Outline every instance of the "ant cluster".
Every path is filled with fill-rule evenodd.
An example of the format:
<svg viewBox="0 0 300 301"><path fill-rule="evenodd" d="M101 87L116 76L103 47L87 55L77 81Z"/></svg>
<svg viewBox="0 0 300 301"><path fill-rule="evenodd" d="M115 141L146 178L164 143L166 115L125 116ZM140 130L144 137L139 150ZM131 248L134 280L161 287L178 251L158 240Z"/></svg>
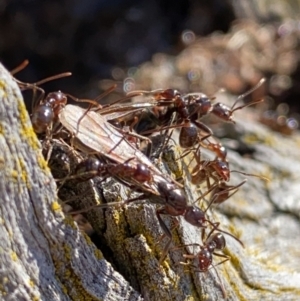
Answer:
<svg viewBox="0 0 300 301"><path fill-rule="evenodd" d="M244 184L246 180L235 186L228 184L231 173L225 147L214 139L212 130L200 120L203 116L211 114L226 122L234 122L233 113L258 101L236 107L236 103L263 83L263 79L250 91L240 96L231 108L219 102L213 103L206 95L201 93L183 94L174 89L148 91L135 91L129 93L117 103L101 106L97 101L112 91L113 87L94 100L81 100L60 91L48 93L45 97L45 92L39 85L49 80L69 75L69 72L32 84L23 83L16 80L21 90L32 89L40 95L34 103L31 118L34 130L42 138L44 150L48 161L51 156L54 140L58 139L80 158L80 161L72 171L68 171L66 176L58 180L61 188L66 181L75 181L82 182L99 177L104 179L112 177L135 192L139 193L137 197L123 201L98 205L103 207L114 206L122 206L138 201L147 200L160 206L156 210L156 217L167 241L160 259L161 264L170 250L173 235L161 216L165 215L176 217L181 216L190 224L202 230L202 244L196 244L201 250L195 254L184 254L184 258L197 260L196 272L206 272L211 268L215 269L213 262L213 255L225 258L221 263L230 260L228 256L214 252L223 250L226 245L224 234L233 238L243 246L243 242L232 234L220 228L220 223L211 221L207 215L207 210L214 205L223 203L231 196ZM210 196L208 204L204 210L194 203L189 204L183 185L174 180L171 176L160 171L152 161L151 153L152 138L155 134L162 139L162 146L160 156L171 137L173 130L178 128L179 134L178 144L183 150L183 156L189 156L195 164L190 173L192 183L198 186L205 182L207 190L201 197ZM201 158L201 151L204 147L216 155L212 161ZM149 96L150 100L138 103L124 101L139 95ZM84 109L77 105L67 104L68 98L89 104L89 109ZM148 145L147 150L143 152L141 146L145 141ZM76 214L83 212L77 210Z"/></svg>

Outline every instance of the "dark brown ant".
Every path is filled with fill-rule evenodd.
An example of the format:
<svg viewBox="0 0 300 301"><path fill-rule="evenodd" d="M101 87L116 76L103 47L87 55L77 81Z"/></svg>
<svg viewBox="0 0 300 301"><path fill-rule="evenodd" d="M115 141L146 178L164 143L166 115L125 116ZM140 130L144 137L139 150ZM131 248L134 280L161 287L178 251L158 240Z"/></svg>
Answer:
<svg viewBox="0 0 300 301"><path fill-rule="evenodd" d="M44 133L50 126L53 122L57 121L59 111L65 106L67 102L67 98L66 94L62 93L61 91L49 93L45 98L45 91L38 86L47 82L72 75L69 71L64 73L60 74L49 77L34 83L25 83L18 80L14 79L17 83L21 91L32 89L34 92L39 91L40 95L37 100L32 102L32 114L31 118L33 127L37 134ZM23 63L12 71L12 74L14 74L27 66L28 62L26 59Z"/></svg>
<svg viewBox="0 0 300 301"><path fill-rule="evenodd" d="M207 224L213 227L213 229L226 234L232 237L237 241L244 247L243 243L236 237L228 232L220 229L219 227L220 223L216 222L216 223L211 222L210 220L206 218L206 213L207 211L213 203L213 199L204 211L195 205L189 205L186 203L186 199L184 195L183 196L180 190L172 189L168 183L162 182L158 183L158 187L161 194L165 199L165 205L161 208L157 209L156 214L161 227L168 238L168 242L167 242L160 260L161 263L166 255L169 249L172 239L172 235L170 229L166 226L161 217L161 215L179 216L183 216L186 221L192 225L203 229L207 228Z"/></svg>
<svg viewBox="0 0 300 301"><path fill-rule="evenodd" d="M213 204L220 204L224 202L232 196L238 191L238 188L242 186L247 180L246 179L237 185L229 185L227 184L223 181L219 182L215 187L214 186L211 192L210 202L213 202Z"/></svg>
<svg viewBox="0 0 300 301"><path fill-rule="evenodd" d="M134 158L128 160L121 164L117 163L105 163L94 157L89 157L81 162L77 165L74 172L71 176L67 177L68 180L73 179L78 179L81 181L85 181L91 179L96 176L105 177L110 175L119 178L123 179L129 178L134 181L138 183L142 183L147 181L149 182L153 181L151 171L143 164L139 163L135 165L130 164L130 161Z"/></svg>
<svg viewBox="0 0 300 301"><path fill-rule="evenodd" d="M168 240L161 256L160 263L164 259L169 249L172 240L172 236L171 232L162 219L161 215L179 216L183 216L187 222L194 226L201 228L206 228L207 224L211 225L214 229L226 234L234 238L243 246L243 244L239 239L228 232L219 229L219 223L213 223L205 217L210 205L204 211L195 205L191 206L187 204L186 197L182 189L175 185L160 177L158 182L158 178L156 178L156 184L159 194L160 195L150 195L146 192L142 195L135 198L120 202L106 204L99 207L105 207L115 205L123 205L150 197L151 202L162 204L164 206L156 210L156 214L161 227ZM76 178L83 179L85 180L97 175L113 175L118 179L123 177L126 182L120 181L124 184L133 188L132 181L130 185L127 185L125 178L131 175L136 181L143 182L153 180L147 170L146 166L130 166L128 161L123 164L107 163L102 163L98 160L94 158L89 158L78 165L74 176L70 176L69 179ZM84 212L92 208L87 208L82 210L71 213L76 214ZM137 186L136 192L143 186Z"/></svg>
<svg viewBox="0 0 300 301"><path fill-rule="evenodd" d="M183 257L187 259L197 259L197 265L192 265L195 269L195 271L201 273L208 272L210 268L214 269L219 280L224 299L226 297L226 293L224 287L217 271L216 266L222 264L230 259L230 257L226 255L217 253L214 251L222 251L226 248L226 243L225 238L222 233L213 233L216 229L212 229L206 239L203 243L203 245L197 244L197 243L185 245L184 247L191 246L196 246L200 248L200 251L196 254L184 254ZM224 258L225 259L215 265L213 263L213 255ZM191 265L190 263L180 262L180 264L187 265Z"/></svg>
<svg viewBox="0 0 300 301"><path fill-rule="evenodd" d="M197 109L193 107L189 108L189 103L184 98L179 91L172 89L168 89L164 90L160 90L148 92L142 91L134 91L134 93L138 93L151 94L156 102L151 111L147 111L146 115L140 118L136 131L142 134L153 133L154 130L166 130L172 128L176 128L180 127L179 142L180 146L184 148L189 148L194 146L202 140L199 137L199 132L201 131L205 132L205 136L210 136L213 134L210 128L203 123L197 120L199 111L201 106L200 100L197 105ZM173 113L177 114L175 125L165 126L164 125L169 122ZM164 126L157 129L157 125ZM192 114L189 110L193 110ZM196 101L192 103L195 105ZM200 111L203 112L204 109Z"/></svg>
<svg viewBox="0 0 300 301"><path fill-rule="evenodd" d="M202 93L187 94L186 96L182 96L180 92L174 89L159 90L147 92L148 91L135 91L126 95L130 96L133 93L148 94L152 95L155 101L156 101L151 111L141 118L137 126L137 132L143 135L159 130L160 131L180 127L179 139L179 143L182 148L191 149L209 137L213 135L212 130L206 125L200 121L200 118L210 113L225 121L232 122L234 123L233 116L234 112L248 106L249 106L262 101L261 100L252 102L235 108L236 103L262 85L265 79L262 79L254 88L239 96L231 108L221 103L211 104L211 100L206 95ZM176 119L173 125L165 126L165 125L170 119L173 113L177 114ZM157 129L157 125L163 125L163 126ZM222 150L220 146L218 150ZM203 136L200 135L202 131Z"/></svg>
<svg viewBox="0 0 300 301"><path fill-rule="evenodd" d="M31 119L32 123L34 129L37 134L43 133L54 123L58 120L58 115L60 111L67 103L67 96L60 91L50 93L43 99L40 102L33 110Z"/></svg>
<svg viewBox="0 0 300 301"><path fill-rule="evenodd" d="M217 157L213 160L200 160L200 152L194 152L194 158L196 161L196 166L192 169L191 174L191 182L196 185L201 185L205 180L209 189L211 186L209 180L211 178L217 183L227 182L230 180L230 176L232 172L239 173L248 176L257 177L265 181L269 181L269 179L263 176L246 173L239 171L234 170L230 170L228 160L223 160Z"/></svg>
<svg viewBox="0 0 300 301"><path fill-rule="evenodd" d="M236 101L234 103L231 108L228 107L224 104L219 102L214 104L213 103L212 109L210 112L215 116L224 121L235 123L233 119L233 113L238 110L240 110L246 107L259 103L260 103L264 100L261 100L253 101L247 104L245 104L235 108L235 106L239 100L243 99L248 95L250 94L258 88L265 82L265 78L262 78L253 88L237 97Z"/></svg>
<svg viewBox="0 0 300 301"><path fill-rule="evenodd" d="M195 167L192 169L191 174L191 182L196 185L199 185L205 181L209 182L209 177L213 178L216 182L223 181L228 182L230 179L230 172L229 165L228 161L222 161L221 159L217 158L213 160L200 160L198 154L197 156L195 152L194 157L195 158L197 163Z"/></svg>

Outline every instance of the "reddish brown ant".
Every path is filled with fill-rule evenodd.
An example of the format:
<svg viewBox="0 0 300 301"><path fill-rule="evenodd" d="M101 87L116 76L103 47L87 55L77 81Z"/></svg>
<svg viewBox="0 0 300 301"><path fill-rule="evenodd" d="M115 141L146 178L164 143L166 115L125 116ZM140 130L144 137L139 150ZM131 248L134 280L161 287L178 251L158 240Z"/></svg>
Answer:
<svg viewBox="0 0 300 301"><path fill-rule="evenodd" d="M252 102L235 108L237 102L252 92L264 83L265 79L261 79L255 87L243 94L239 96L231 108L221 103L211 104L211 100L203 93L195 93L182 96L177 90L172 89L149 91L134 91L127 94L129 96L138 93L148 95L152 95L155 101L151 107L151 103L141 104L140 108L151 108L151 110L147 110L143 116L141 116L136 129L138 133L143 134L152 133L155 131L160 131L180 127L179 139L179 143L181 147L188 149L188 154L192 148L204 141L214 134L210 128L200 121L200 117L211 113L224 121L233 122L233 113L238 110L256 103L261 102L261 100ZM205 145L219 154L223 160L226 156L226 151L223 147L210 143ZM166 123L169 122L173 113L176 113L174 124L166 126ZM134 108L138 108L138 104L134 104ZM162 127L157 128L157 124Z"/></svg>
<svg viewBox="0 0 300 301"><path fill-rule="evenodd" d="M237 185L229 185L227 184L223 181L220 182L212 188L210 200L214 204L220 204L224 202L232 196L238 191L238 188L242 186L247 180L246 179Z"/></svg>
<svg viewBox="0 0 300 301"><path fill-rule="evenodd" d="M216 157L221 160L224 161L226 161L227 155L227 151L225 147L220 143L213 143L206 139L205 142L201 142L200 144L202 148L203 147L215 153Z"/></svg>
<svg viewBox="0 0 300 301"><path fill-rule="evenodd" d="M45 91L38 86L50 81L58 79L63 77L67 77L73 75L69 72L65 72L60 74L49 77L34 83L25 83L15 79L21 91L32 89L34 92L39 91L40 95L37 100L32 102L32 114L31 118L34 129L36 133L44 133L51 124L57 120L59 111L66 105L67 101L67 96L60 91L49 93L44 99ZM28 61L26 59L23 63L12 71L12 75L18 72L24 68L28 65Z"/></svg>
<svg viewBox="0 0 300 301"><path fill-rule="evenodd" d="M33 110L31 119L32 123L34 129L37 134L44 133L52 124L56 122L58 118L58 114L62 108L66 105L67 101L67 96L59 90L58 92L54 92L50 93L43 99L40 102Z"/></svg>
<svg viewBox="0 0 300 301"><path fill-rule="evenodd" d="M197 244L197 243L185 245L182 247L192 246L196 246L200 248L200 251L196 254L184 254L183 257L187 259L197 259L197 265L193 265L189 263L184 262L180 262L180 264L192 266L194 267L196 272L201 272L199 273L208 272L212 268L214 269L219 280L221 288L224 298L226 298L226 293L224 287L217 271L216 266L222 264L230 259L230 257L226 255L217 253L214 251L223 251L226 246L225 238L222 233L213 233L216 229L212 229L203 243L203 245ZM213 255L224 258L221 262L218 262L215 266L213 263Z"/></svg>
<svg viewBox="0 0 300 301"><path fill-rule="evenodd" d="M207 224L213 227L213 229L226 234L232 237L237 241L243 246L245 245L241 242L238 238L226 231L220 229L219 227L220 223L214 223L205 217L207 211L213 203L213 199L204 211L197 206L193 205L187 205L186 202L184 207L182 199L180 203L175 203L176 200L180 201L176 194L177 199L174 197L171 203L169 198L172 197L170 189L165 183L162 182L158 184L160 188L161 195L163 196L165 195L166 200L166 204L161 208L156 210L158 220L165 234L168 238L168 242L167 242L160 260L161 263L166 255L169 249L172 239L172 235L170 229L166 226L161 217L161 215L179 216L183 216L186 221L195 227L204 229L207 228Z"/></svg>
<svg viewBox="0 0 300 301"><path fill-rule="evenodd" d="M117 163L105 163L94 157L89 157L77 165L73 174L63 179L63 181L68 180L77 179L80 181L86 181L93 178L97 176L102 177L112 176L118 179L122 183L128 186L133 187L132 183L136 183L137 186L142 185L146 182L151 183L153 180L151 171L143 164L139 163L135 165L129 163L135 158L131 158L121 164ZM145 186L144 190L151 192L151 190L148 190ZM131 184L127 184L129 180Z"/></svg>
<svg viewBox="0 0 300 301"><path fill-rule="evenodd" d="M250 94L258 88L265 82L265 78L262 78L253 88L237 97L236 101L233 104L231 108L228 107L224 104L218 102L218 103L213 104L213 106L211 112L214 115L224 121L235 123L233 119L233 113L236 111L255 104L262 102L264 100L261 100L253 101L247 104L245 104L235 108L235 106L239 100L243 99L244 98L248 95Z"/></svg>
<svg viewBox="0 0 300 301"><path fill-rule="evenodd" d="M226 161L222 161L221 159L217 158L213 160L200 160L200 156L195 153L194 152L194 157L196 160L196 166L192 169L191 174L191 182L196 185L198 185L204 182L205 181L209 181L210 176L213 180L214 178L215 182L223 181L228 182L230 179L230 174L229 163Z"/></svg>

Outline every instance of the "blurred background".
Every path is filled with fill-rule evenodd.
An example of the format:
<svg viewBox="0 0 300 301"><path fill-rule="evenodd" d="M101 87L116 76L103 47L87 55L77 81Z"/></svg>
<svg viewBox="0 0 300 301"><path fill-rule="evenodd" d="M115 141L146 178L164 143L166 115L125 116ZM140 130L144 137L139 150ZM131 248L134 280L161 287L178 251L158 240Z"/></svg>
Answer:
<svg viewBox="0 0 300 301"><path fill-rule="evenodd" d="M266 92L268 106L275 112L298 118L300 89L299 51L300 39L300 0L283 1L251 0L180 0L176 1L166 0L72 0L2 0L0 4L0 60L10 71L27 58L31 63L15 77L25 82L33 82L52 75L67 71L73 72L72 77L53 81L43 85L46 91L62 90L78 97L94 98L114 83L118 83L118 92L123 93L138 89L176 88L183 92L204 92L211 96L221 88L235 94L241 94L254 85L263 77L267 78ZM287 104L278 106L281 102Z"/></svg>

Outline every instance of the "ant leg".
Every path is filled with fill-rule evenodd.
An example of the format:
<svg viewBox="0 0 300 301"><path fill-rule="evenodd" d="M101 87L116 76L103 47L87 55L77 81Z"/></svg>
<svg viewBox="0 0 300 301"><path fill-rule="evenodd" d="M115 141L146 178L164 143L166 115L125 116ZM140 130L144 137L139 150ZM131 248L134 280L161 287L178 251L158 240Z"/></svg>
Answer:
<svg viewBox="0 0 300 301"><path fill-rule="evenodd" d="M225 300L227 297L227 295L222 281L217 270L213 264L212 267L215 271L216 274L219 281L220 286L221 288L222 294ZM225 261L229 260L229 258L225 260L220 263L216 264L218 265L225 262Z"/></svg>
<svg viewBox="0 0 300 301"><path fill-rule="evenodd" d="M213 253L213 254L219 257L226 258L220 262L219 262L213 266L215 266L215 267L224 263L229 260L230 260L231 257L227 255L214 252Z"/></svg>
<svg viewBox="0 0 300 301"><path fill-rule="evenodd" d="M217 185L212 193L211 197L210 198L210 202L218 204L220 204L224 202L232 196L237 192L239 187L243 185L247 180L248 179L246 179L242 181L242 182L235 186L231 186L227 185L223 182ZM231 191L234 191L230 194L227 194ZM221 186L224 185L226 186Z"/></svg>
<svg viewBox="0 0 300 301"><path fill-rule="evenodd" d="M201 142L213 135L213 131L206 125L203 123L196 120L192 122L198 127L198 128L208 134L206 135L200 139L200 143Z"/></svg>
<svg viewBox="0 0 300 301"><path fill-rule="evenodd" d="M158 219L160 225L164 233L164 234L168 239L168 240L164 248L161 256L159 260L159 264L163 264L162 263L167 255L168 251L169 251L172 240L172 234L170 230L166 225L164 221L162 220L161 215L164 214L165 214L165 208L161 208L156 211L156 215Z"/></svg>
<svg viewBox="0 0 300 301"><path fill-rule="evenodd" d="M258 175L246 173L240 171L234 170L229 171L232 172L239 173L243 175L248 176L256 177L263 180L267 182L270 182L270 179L266 177Z"/></svg>
<svg viewBox="0 0 300 301"><path fill-rule="evenodd" d="M126 139L125 135L126 136L131 136L129 137L139 138L137 139L147 141L147 144L150 145L150 153L152 148L152 142L150 138L149 140L149 138L136 133L132 131L131 127L130 125L130 130L118 129L119 132L125 136L123 137Z"/></svg>
<svg viewBox="0 0 300 301"><path fill-rule="evenodd" d="M170 231L172 231L179 226L179 221L176 219L175 225L171 227ZM157 244L161 242L166 236L165 232L164 234L161 235L161 236L156 243ZM178 248L172 248L172 250L176 250ZM182 247L184 247L183 245Z"/></svg>
<svg viewBox="0 0 300 301"><path fill-rule="evenodd" d="M148 197L149 196L144 194L135 198L134 198L119 202L111 202L106 204L102 204L90 206L90 207L75 211L72 211L71 214L78 214L83 213L92 209L97 208L107 208L115 206L118 207L122 207L130 203L135 202L142 200L144 200L148 198Z"/></svg>

